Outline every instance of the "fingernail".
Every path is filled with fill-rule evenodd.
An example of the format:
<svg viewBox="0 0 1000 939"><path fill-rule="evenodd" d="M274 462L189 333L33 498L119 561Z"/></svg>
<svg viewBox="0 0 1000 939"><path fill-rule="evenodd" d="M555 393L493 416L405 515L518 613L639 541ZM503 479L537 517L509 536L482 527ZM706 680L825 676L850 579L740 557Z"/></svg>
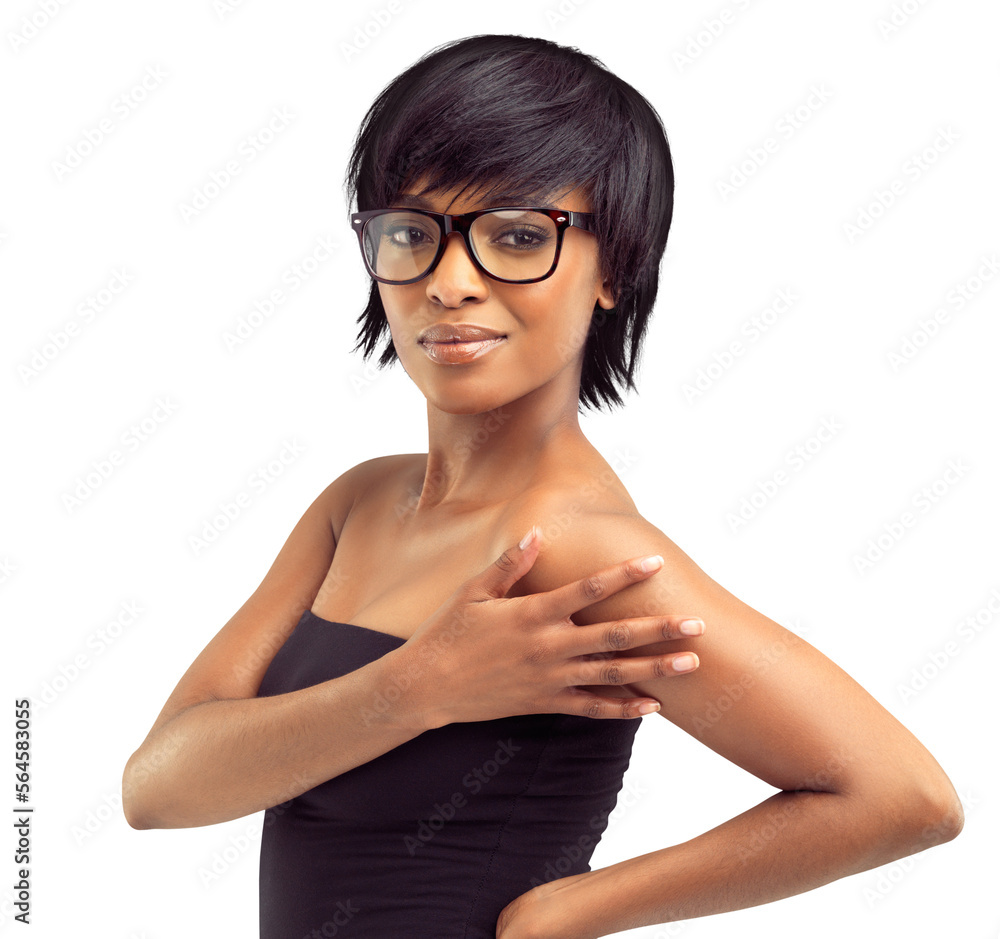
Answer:
<svg viewBox="0 0 1000 939"><path fill-rule="evenodd" d="M520 550L524 550L528 546L532 539L535 531L535 526L532 527L523 537L519 543L518 546Z"/></svg>
<svg viewBox="0 0 1000 939"><path fill-rule="evenodd" d="M673 661L673 667L675 671L687 671L695 668L697 664L697 660L695 656L691 654L686 654L676 657Z"/></svg>
<svg viewBox="0 0 1000 939"><path fill-rule="evenodd" d="M643 715L655 712L660 710L660 704L657 702L644 702L639 705L638 712Z"/></svg>
<svg viewBox="0 0 1000 939"><path fill-rule="evenodd" d="M679 625L680 634L691 636L701 635L704 631L705 627L704 622L698 619L689 619L682 621Z"/></svg>
<svg viewBox="0 0 1000 939"><path fill-rule="evenodd" d="M648 572L656 570L662 566L664 562L662 557L658 555L645 557L640 563L640 569L644 572Z"/></svg>

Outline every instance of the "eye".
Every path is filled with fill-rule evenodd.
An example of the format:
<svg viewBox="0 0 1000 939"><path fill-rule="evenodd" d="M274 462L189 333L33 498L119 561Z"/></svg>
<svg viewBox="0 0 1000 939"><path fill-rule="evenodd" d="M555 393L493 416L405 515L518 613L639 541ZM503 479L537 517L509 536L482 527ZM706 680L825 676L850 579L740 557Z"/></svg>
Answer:
<svg viewBox="0 0 1000 939"><path fill-rule="evenodd" d="M410 248L426 246L433 243L435 239L432 235L418 227L406 225L400 225L387 230L385 234L386 240L396 247L406 247Z"/></svg>
<svg viewBox="0 0 1000 939"><path fill-rule="evenodd" d="M548 233L541 229L535 227L522 225L505 229L494 234L492 241L493 244L516 249L531 249L543 246L548 243L549 237Z"/></svg>

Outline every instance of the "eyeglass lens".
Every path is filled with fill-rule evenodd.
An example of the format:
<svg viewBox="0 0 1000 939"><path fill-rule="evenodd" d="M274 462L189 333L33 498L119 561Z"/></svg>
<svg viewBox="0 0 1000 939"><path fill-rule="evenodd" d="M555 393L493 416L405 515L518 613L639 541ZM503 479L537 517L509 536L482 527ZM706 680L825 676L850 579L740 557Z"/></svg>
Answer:
<svg viewBox="0 0 1000 939"><path fill-rule="evenodd" d="M551 268L557 247L557 225L548 215L533 211L506 210L485 214L475 219L470 228L472 248L483 266L490 274L508 280L525 280L545 276ZM423 276L430 268L437 253L441 234L437 223L432 219L410 211L400 210L369 218L364 230L363 243L369 265L377 275L388 280L405 281Z"/></svg>

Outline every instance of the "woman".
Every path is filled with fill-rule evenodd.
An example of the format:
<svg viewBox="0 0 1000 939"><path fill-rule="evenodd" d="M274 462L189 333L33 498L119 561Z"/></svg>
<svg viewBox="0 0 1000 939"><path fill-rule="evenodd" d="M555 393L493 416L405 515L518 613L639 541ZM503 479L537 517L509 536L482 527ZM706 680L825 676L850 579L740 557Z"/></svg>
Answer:
<svg viewBox="0 0 1000 939"><path fill-rule="evenodd" d="M261 856L261 936L591 937L770 902L947 841L962 829L962 809L947 775L915 738L827 657L725 591L638 511L613 471L578 428L578 407L622 403L616 385L631 387L671 218L673 181L669 149L659 119L643 97L587 55L539 39L483 35L442 46L399 75L373 103L356 141L347 181L358 208L351 221L373 286L359 336L367 357L389 331L380 364L398 360L427 399L429 450L357 464L323 491L298 523L260 587L190 666L124 773L125 816L137 828L207 825L266 809ZM754 808L689 841L592 872L588 862L613 809L641 713L658 713L781 791Z"/></svg>

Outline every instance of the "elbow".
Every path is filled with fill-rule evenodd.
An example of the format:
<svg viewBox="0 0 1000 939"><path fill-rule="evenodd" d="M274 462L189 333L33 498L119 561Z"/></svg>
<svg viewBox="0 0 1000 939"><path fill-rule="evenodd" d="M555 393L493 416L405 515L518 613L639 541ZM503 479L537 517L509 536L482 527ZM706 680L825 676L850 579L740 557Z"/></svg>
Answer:
<svg viewBox="0 0 1000 939"><path fill-rule="evenodd" d="M130 827L136 830L146 830L158 827L143 806L142 796L144 788L142 784L143 773L137 758L138 751L129 758L124 770L122 780L122 810L126 821Z"/></svg>
<svg viewBox="0 0 1000 939"><path fill-rule="evenodd" d="M146 830L155 827L144 822L142 818L131 813L126 808L125 813L125 818L130 827L136 830Z"/></svg>
<svg viewBox="0 0 1000 939"><path fill-rule="evenodd" d="M922 781L922 785L910 786L906 800L905 817L909 820L904 827L910 844L909 854L915 853L952 840L960 834L964 826L965 817L962 803L950 781L942 772Z"/></svg>
<svg viewBox="0 0 1000 939"><path fill-rule="evenodd" d="M125 819L129 826L136 830L148 830L156 827L144 816L138 813L134 804L131 800L126 799L123 790L123 798L122 802Z"/></svg>
<svg viewBox="0 0 1000 939"><path fill-rule="evenodd" d="M929 847L950 841L957 837L964 828L965 815L961 801L949 783L941 794L929 798L923 827L920 832L920 839Z"/></svg>

